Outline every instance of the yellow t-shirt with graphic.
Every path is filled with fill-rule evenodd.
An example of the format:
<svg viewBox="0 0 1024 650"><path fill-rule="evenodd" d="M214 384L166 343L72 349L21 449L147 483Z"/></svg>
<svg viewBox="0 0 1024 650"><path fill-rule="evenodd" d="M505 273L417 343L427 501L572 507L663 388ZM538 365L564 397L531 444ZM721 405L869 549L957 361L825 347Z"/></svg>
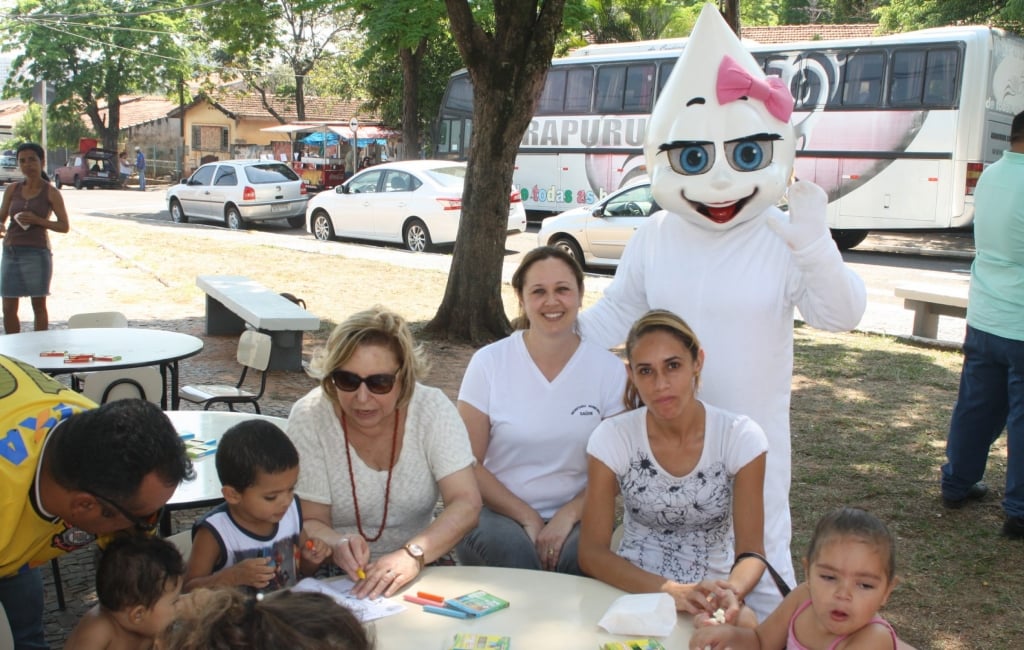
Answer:
<svg viewBox="0 0 1024 650"><path fill-rule="evenodd" d="M0 354L0 577L13 575L24 565L36 566L91 542L94 536L72 528L59 519L52 520L42 517L34 503L34 483L38 462L45 439L57 424L73 414L96 407L94 403L31 366Z"/></svg>

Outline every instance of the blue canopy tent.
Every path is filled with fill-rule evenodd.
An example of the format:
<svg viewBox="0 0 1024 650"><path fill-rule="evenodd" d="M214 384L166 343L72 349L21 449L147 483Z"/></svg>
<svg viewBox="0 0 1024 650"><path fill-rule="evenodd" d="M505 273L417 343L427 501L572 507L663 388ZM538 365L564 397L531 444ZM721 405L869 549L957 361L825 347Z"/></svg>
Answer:
<svg viewBox="0 0 1024 650"><path fill-rule="evenodd" d="M319 145L324 143L326 136L326 143L329 145L335 145L339 143L339 135L333 132L327 132L326 134L322 131L315 131L300 139L303 143L308 144Z"/></svg>

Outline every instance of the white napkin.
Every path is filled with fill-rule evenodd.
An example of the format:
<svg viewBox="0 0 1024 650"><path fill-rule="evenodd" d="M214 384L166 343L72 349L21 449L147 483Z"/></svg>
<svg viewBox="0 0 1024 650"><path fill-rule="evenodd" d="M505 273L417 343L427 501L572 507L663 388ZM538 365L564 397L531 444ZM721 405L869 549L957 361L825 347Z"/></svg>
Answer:
<svg viewBox="0 0 1024 650"><path fill-rule="evenodd" d="M667 594L661 593L624 595L615 600L597 624L609 633L614 634L644 636L666 636L670 635L677 621L677 614L673 598Z"/></svg>

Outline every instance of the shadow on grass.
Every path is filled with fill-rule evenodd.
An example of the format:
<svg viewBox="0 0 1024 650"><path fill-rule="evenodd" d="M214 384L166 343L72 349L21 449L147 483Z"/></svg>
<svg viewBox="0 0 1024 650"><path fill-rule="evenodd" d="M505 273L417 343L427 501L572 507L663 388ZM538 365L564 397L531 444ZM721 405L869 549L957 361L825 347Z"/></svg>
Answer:
<svg viewBox="0 0 1024 650"><path fill-rule="evenodd" d="M793 481L791 492L795 556L802 557L816 520L828 510L844 504L864 507L887 521L898 540L898 573L902 580L885 611L902 637L922 649L1015 648L1024 629L1019 594L1024 586L1024 573L1006 569L1023 551L1022 545L999 537L1003 514L999 502L1005 480L1005 446L1000 442L991 454L986 479L993 490L988 499L957 512L941 508L938 481L950 413L956 398L962 357L956 352L917 347L891 338L864 334L831 334L799 327L796 331L792 411Z"/></svg>

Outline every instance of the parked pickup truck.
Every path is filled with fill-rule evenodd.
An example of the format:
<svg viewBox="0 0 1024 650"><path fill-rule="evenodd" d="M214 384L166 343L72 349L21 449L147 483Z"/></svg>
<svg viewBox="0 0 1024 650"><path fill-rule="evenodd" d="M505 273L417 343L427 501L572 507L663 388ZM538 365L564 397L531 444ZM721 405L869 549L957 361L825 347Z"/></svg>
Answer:
<svg viewBox="0 0 1024 650"><path fill-rule="evenodd" d="M74 154L65 166L56 168L54 175L55 186L59 189L64 185L72 185L77 189L99 187L117 188L121 187L118 167L117 152L100 148L92 148L87 151Z"/></svg>

